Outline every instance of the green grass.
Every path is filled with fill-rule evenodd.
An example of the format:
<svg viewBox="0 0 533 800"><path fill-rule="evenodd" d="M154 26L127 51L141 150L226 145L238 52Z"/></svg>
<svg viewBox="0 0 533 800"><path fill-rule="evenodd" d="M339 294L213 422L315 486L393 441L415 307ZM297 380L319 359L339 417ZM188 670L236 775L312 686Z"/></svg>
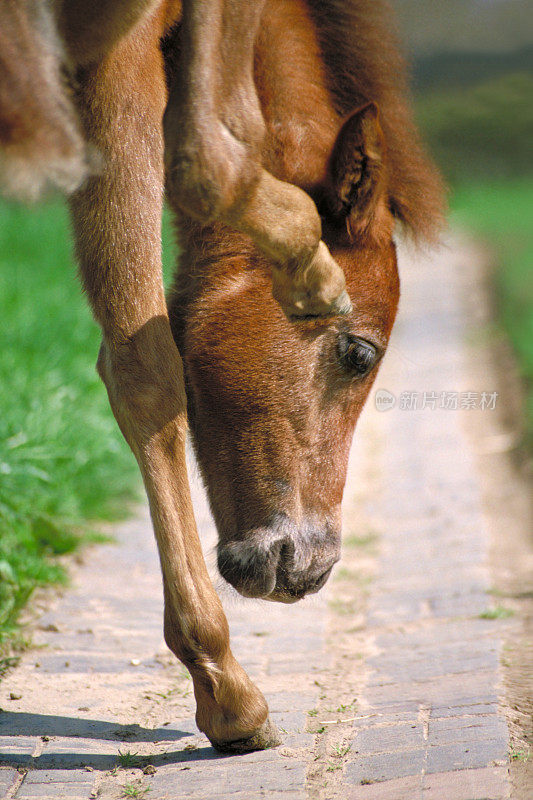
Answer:
<svg viewBox="0 0 533 800"><path fill-rule="evenodd" d="M533 159L533 143L531 133L533 126L533 106L530 101L533 91L533 74L527 71L509 73L476 85L467 87L454 86L432 90L419 97L416 104L417 117L423 131L425 140L448 180L456 186L475 181L485 181L496 178L516 178L522 176L527 169L531 175Z"/></svg>
<svg viewBox="0 0 533 800"><path fill-rule="evenodd" d="M497 258L498 268L495 277L495 288L500 318L514 348L526 389L527 399L526 413L529 444L533 444L533 177L527 177L520 180L509 180L498 182L485 182L456 190L452 204L452 220L460 223L476 233L491 246Z"/></svg>
<svg viewBox="0 0 533 800"><path fill-rule="evenodd" d="M137 752L125 751L121 751L119 750L117 755L118 765L124 769L129 769L138 767L142 764L142 760L139 756Z"/></svg>
<svg viewBox="0 0 533 800"><path fill-rule="evenodd" d="M491 620L505 619L510 617L514 615L514 611L505 607L501 606L497 606L487 610L483 612L478 615L480 619Z"/></svg>
<svg viewBox="0 0 533 800"><path fill-rule="evenodd" d="M142 784L130 783L126 784L122 787L123 790L122 797L127 798L144 798L146 794L151 791L151 786L143 786Z"/></svg>
<svg viewBox="0 0 533 800"><path fill-rule="evenodd" d="M5 643L16 631L17 615L35 587L67 580L60 557L75 550L82 542L97 538L91 531L95 522L116 520L126 515L134 497L140 496L138 470L112 416L104 387L94 370L100 338L77 279L66 207L59 199L30 209L7 203L0 203L0 667ZM175 258L169 217L165 215L163 228L167 277Z"/></svg>
<svg viewBox="0 0 533 800"><path fill-rule="evenodd" d="M53 201L31 210L2 202L0 210L0 648L15 630L18 612L36 586L65 581L65 571L57 558L73 551L84 540L91 537L89 523L123 517L139 485L136 466L110 411L105 390L94 370L100 336L86 304L76 276L66 210L61 201Z"/></svg>
<svg viewBox="0 0 533 800"><path fill-rule="evenodd" d="M533 91L533 79L529 50L527 58L517 61L509 71L491 77L484 69L478 73L479 83L460 85L449 76L417 97L416 110L425 141L454 191L452 199L452 220L467 227L492 248L498 263L494 285L499 318L515 350L527 393L527 440L533 446L533 136L533 106L529 101Z"/></svg>
<svg viewBox="0 0 533 800"><path fill-rule="evenodd" d="M530 760L530 752L527 750L523 750L519 751L514 749L511 749L509 758L510 757L510 761L527 762Z"/></svg>

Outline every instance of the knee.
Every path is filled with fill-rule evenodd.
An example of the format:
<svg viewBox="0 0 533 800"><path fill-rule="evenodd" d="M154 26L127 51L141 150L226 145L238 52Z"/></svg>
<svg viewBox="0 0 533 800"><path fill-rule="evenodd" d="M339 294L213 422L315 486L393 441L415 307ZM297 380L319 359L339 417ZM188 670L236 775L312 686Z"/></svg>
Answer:
<svg viewBox="0 0 533 800"><path fill-rule="evenodd" d="M116 347L111 347L104 342L100 350L97 362L97 370L106 387L114 415L127 441L134 450L148 441L172 422L177 435L185 442L187 425L186 420L186 399L180 366L171 359L159 358L154 353L152 358L138 349L135 342L129 341Z"/></svg>
<svg viewBox="0 0 533 800"><path fill-rule="evenodd" d="M167 143L166 164L167 191L171 202L187 213L205 223L230 218L234 210L242 205L251 194L259 178L261 172L259 159L253 147L237 138L221 123L217 122L206 136L196 132L187 141L176 145L176 139L166 131L165 138Z"/></svg>

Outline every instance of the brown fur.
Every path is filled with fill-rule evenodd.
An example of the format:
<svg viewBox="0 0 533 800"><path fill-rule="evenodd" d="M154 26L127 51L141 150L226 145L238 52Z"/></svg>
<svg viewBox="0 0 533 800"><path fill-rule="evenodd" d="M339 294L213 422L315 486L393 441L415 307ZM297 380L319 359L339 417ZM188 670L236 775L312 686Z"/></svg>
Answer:
<svg viewBox="0 0 533 800"><path fill-rule="evenodd" d="M378 107L387 149L389 202L393 214L405 227L406 231L419 240L435 240L442 226L442 208L443 186L440 175L424 152L417 129L414 124L408 95L406 66L394 30L394 14L390 5L382 0L309 0L309 6L315 21L336 109L343 117L357 107L373 101Z"/></svg>
<svg viewBox="0 0 533 800"><path fill-rule="evenodd" d="M83 141L65 77L61 67L64 56L63 46L56 32L51 8L39 0L4 0L0 6L0 189L8 195L33 200L50 184L68 192L74 190L86 175L90 161Z"/></svg>
<svg viewBox="0 0 533 800"><path fill-rule="evenodd" d="M147 491L163 571L166 642L192 673L199 726L219 748L249 749L274 744L265 700L232 655L226 618L206 570L197 535L186 472L187 403L198 456L220 533L219 562L222 572L243 594L290 602L321 587L339 554L340 506L352 433L386 347L395 316L399 291L393 235L394 216L416 235L430 235L438 223L439 182L420 149L406 103L399 58L383 20L381 3L368 0L185 0L180 2L63 0L57 21L66 55L51 49L54 78L39 107L29 88L37 31L30 26L28 43L20 39L21 65L11 88L0 83L0 121L7 119L27 89L37 139L26 135L26 162L44 163L46 148L37 141L51 116L60 133L71 129L53 110L58 102L83 130L85 142L99 152L103 167L72 197L71 207L82 279L104 339L97 364L117 420L138 461ZM184 251L168 312L161 277L160 226L165 178ZM59 76L62 60L78 81L76 115ZM285 311L313 316L290 320L271 296L271 284ZM338 303L346 284L353 308ZM0 21L13 14L13 4L0 8ZM9 160L9 131L0 144ZM10 66L14 63L7 43L0 41Z"/></svg>

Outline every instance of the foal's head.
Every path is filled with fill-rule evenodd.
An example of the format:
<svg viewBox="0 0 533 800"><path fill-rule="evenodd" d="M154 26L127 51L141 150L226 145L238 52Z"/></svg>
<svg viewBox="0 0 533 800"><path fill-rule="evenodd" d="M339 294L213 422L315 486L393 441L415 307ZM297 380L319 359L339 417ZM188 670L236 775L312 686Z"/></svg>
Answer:
<svg viewBox="0 0 533 800"><path fill-rule="evenodd" d="M349 316L288 320L272 297L269 265L244 236L218 228L209 230L193 228L185 244L185 262L171 304L171 319L185 366L191 430L219 533L218 564L222 575L244 595L291 602L321 588L340 554L341 503L350 445L356 423L386 349L398 304L399 288L395 250L392 240L393 218L389 209L382 135L375 106L371 104L350 116L337 137L324 182L315 190L315 198L323 216L323 238L345 273L353 310Z"/></svg>

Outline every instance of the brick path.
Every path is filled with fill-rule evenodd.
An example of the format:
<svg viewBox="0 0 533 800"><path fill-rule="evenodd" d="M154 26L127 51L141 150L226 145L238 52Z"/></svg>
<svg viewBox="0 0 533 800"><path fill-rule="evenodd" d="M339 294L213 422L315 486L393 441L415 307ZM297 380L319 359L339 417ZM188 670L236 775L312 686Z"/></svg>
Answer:
<svg viewBox="0 0 533 800"><path fill-rule="evenodd" d="M464 393L479 389L469 384L462 344L464 326L456 292L464 267L462 250L443 250L428 269L427 263L412 264L403 276L405 296L395 338L396 345L376 385L395 394L396 408L381 413L379 433L384 449L380 489L372 499L374 523L382 533L383 543L378 575L369 604L366 625L378 653L368 660L371 671L364 694L366 720L356 723L345 776L352 798L462 800L509 797L507 721L498 710L498 667L505 622L480 618L493 604L487 592L491 586L488 568L489 534L481 503L474 460L464 426L464 415L492 413L474 409L459 411L439 408L443 391ZM408 408L415 392L418 410ZM491 392L495 387L487 384L482 389Z"/></svg>
<svg viewBox="0 0 533 800"><path fill-rule="evenodd" d="M340 584L333 579L321 595L293 606L225 599L236 655L268 697L272 715L284 734L282 748L240 756L219 757L195 728L190 679L164 648L161 630L162 608L158 561L146 516L118 530L120 544L96 548L74 570L72 589L55 600L38 624L35 645L0 685L0 800L41 800L140 797L157 800L264 797L287 800L344 798L386 800L498 800L509 797L507 725L498 710L498 665L502 640L508 621L479 618L492 604L488 566L489 540L470 443L462 427L463 415L490 412L395 408L379 413L370 400L353 451L346 495L347 531L359 513L372 521L379 538L363 623L355 627L364 652L344 659L341 673L333 671L336 629L354 624L351 616L338 616L335 603ZM468 391L461 343L462 321L456 292L462 267L460 250L443 251L432 264L405 262L403 307L389 356L376 384L399 398L401 392ZM353 680L358 684L357 707L344 724L346 747L335 768L328 767L327 750L334 726L318 726L315 709L328 706L327 684L341 689ZM215 534L203 499L195 489L198 523L208 550ZM352 500L366 473L375 472L373 487L356 506Z"/></svg>

